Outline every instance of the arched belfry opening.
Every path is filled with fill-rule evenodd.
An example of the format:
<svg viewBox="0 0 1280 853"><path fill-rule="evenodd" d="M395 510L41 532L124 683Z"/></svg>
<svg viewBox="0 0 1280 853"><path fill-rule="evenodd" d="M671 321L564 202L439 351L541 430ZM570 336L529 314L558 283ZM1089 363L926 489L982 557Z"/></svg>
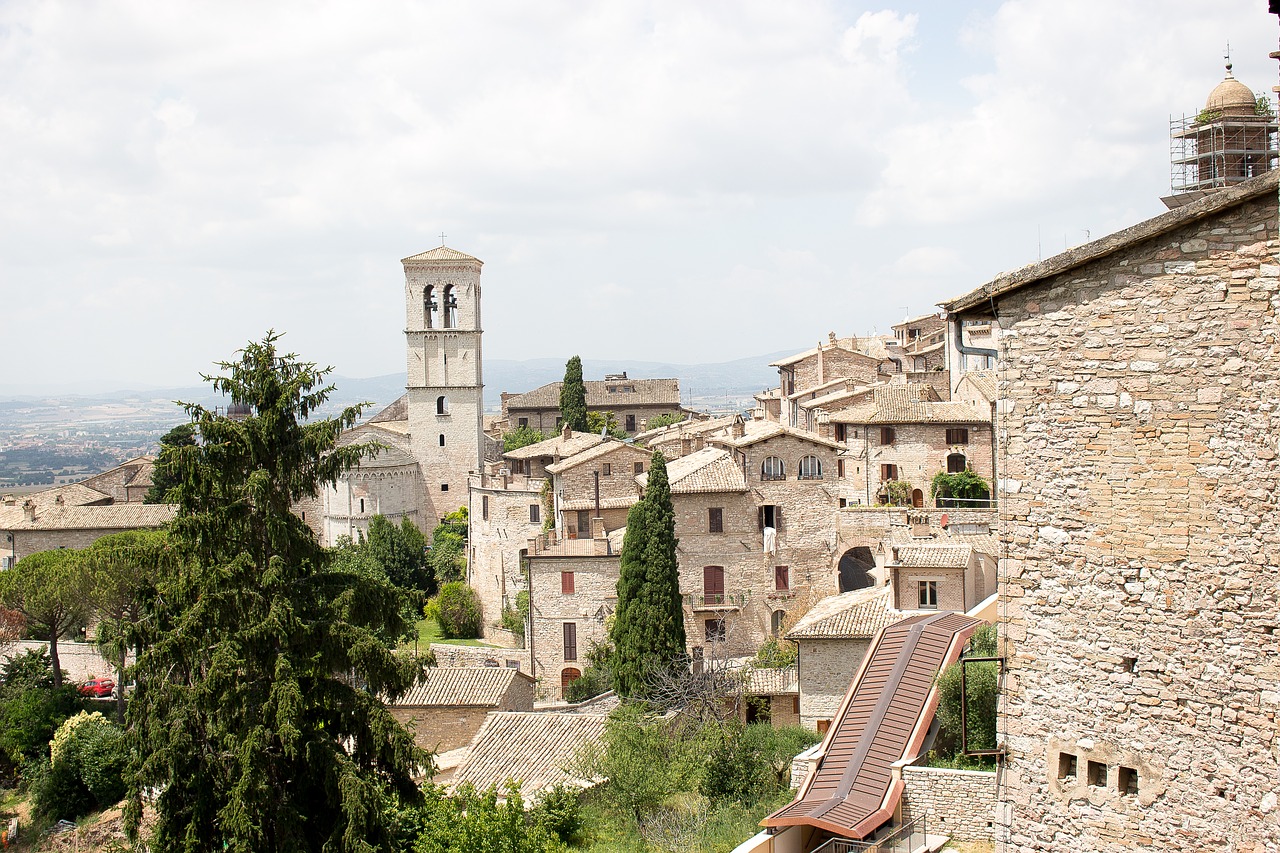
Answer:
<svg viewBox="0 0 1280 853"><path fill-rule="evenodd" d="M443 292L442 306L443 316L443 328L457 328L457 310L458 306L454 285L445 285Z"/></svg>
<svg viewBox="0 0 1280 853"><path fill-rule="evenodd" d="M435 300L434 286L426 286L423 292L423 319L424 328L428 329L433 328L433 315L437 308Z"/></svg>

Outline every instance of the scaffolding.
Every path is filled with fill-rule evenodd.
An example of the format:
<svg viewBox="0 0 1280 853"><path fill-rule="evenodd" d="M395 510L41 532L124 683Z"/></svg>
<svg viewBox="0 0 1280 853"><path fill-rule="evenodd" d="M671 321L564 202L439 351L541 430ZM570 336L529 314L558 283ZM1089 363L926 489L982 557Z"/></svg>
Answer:
<svg viewBox="0 0 1280 853"><path fill-rule="evenodd" d="M1269 115L1257 116L1210 114L1201 113L1197 116L1170 119L1171 161L1171 190L1176 194L1215 190L1233 185L1276 168L1280 161L1280 130L1274 117Z"/></svg>

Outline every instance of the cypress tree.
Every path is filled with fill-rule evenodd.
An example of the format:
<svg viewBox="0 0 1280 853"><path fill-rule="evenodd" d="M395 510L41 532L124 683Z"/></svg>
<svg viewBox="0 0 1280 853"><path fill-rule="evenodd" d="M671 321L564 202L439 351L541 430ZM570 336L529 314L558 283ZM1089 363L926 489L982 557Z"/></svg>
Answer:
<svg viewBox="0 0 1280 853"><path fill-rule="evenodd" d="M618 601L610 639L614 648L612 667L615 689L621 696L638 697L644 696L650 675L670 666L685 654L685 636L676 547L674 513L664 455L654 452L644 497L630 510L620 561L620 577L617 585Z"/></svg>
<svg viewBox="0 0 1280 853"><path fill-rule="evenodd" d="M562 421L575 431L584 432L588 430L585 386L583 379L581 358L575 355L567 361L560 396L560 408Z"/></svg>
<svg viewBox="0 0 1280 853"><path fill-rule="evenodd" d="M246 345L239 361L219 364L225 374L207 378L215 390L252 409L249 418L231 419L192 403L184 405L202 440L174 451L179 512L170 532L183 563L159 579L142 624L150 634L135 668L137 687L126 714L130 754L127 827L136 836L144 792L156 793L157 821L150 849L164 851L390 850L393 843L382 795L391 789L411 803L421 797L411 772L431 763L378 698L403 695L418 674L409 659L398 660L381 638L403 634L402 593L385 578L330 568L328 554L290 507L339 475L370 451L359 445L336 447L339 432L355 424L360 408L347 408L335 419L310 419L333 389L322 382L327 371L276 350L278 335L270 332L262 342Z"/></svg>

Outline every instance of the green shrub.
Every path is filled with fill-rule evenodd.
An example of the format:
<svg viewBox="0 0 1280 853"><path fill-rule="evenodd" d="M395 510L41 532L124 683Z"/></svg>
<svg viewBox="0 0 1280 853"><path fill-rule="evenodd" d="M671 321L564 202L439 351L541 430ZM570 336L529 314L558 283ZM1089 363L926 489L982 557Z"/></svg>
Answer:
<svg viewBox="0 0 1280 853"><path fill-rule="evenodd" d="M687 414L683 412L676 412L678 413L664 414L655 416L648 419L645 426L646 431L653 430L668 426L682 422L687 418Z"/></svg>
<svg viewBox="0 0 1280 853"><path fill-rule="evenodd" d="M797 647L795 643L775 637L770 637L760 646L752 665L758 669L777 669L784 668L794 665L797 659Z"/></svg>
<svg viewBox="0 0 1280 853"><path fill-rule="evenodd" d="M934 476L931 485L931 496L936 502L940 499L944 499L947 506L962 507L983 505L990 495L990 488L988 483L969 468L964 471L955 473L940 472Z"/></svg>
<svg viewBox="0 0 1280 853"><path fill-rule="evenodd" d="M545 440L546 436L540 431L534 430L527 426L520 426L515 429L503 435L503 452L507 453Z"/></svg>
<svg viewBox="0 0 1280 853"><path fill-rule="evenodd" d="M814 732L799 726L775 728L766 723L744 725L732 723L719 729L708 730L707 735L711 743L699 792L714 802L732 801L747 804L789 787L791 761L796 755L819 741L819 736Z"/></svg>
<svg viewBox="0 0 1280 853"><path fill-rule="evenodd" d="M520 647L524 648L525 629L527 624L529 612L529 594L526 590L517 593L515 607L505 607L502 613L502 627L517 637L520 642Z"/></svg>
<svg viewBox="0 0 1280 853"><path fill-rule="evenodd" d="M473 639L479 636L482 622L482 616L479 599L474 590L461 581L453 581L443 585L435 601L435 617L440 627L442 636L447 639Z"/></svg>
<svg viewBox="0 0 1280 853"><path fill-rule="evenodd" d="M568 684L564 692L564 699L569 702L581 702L609 691L613 685L609 664L612 648L607 644L593 644L585 658L586 665L581 676Z"/></svg>
<svg viewBox="0 0 1280 853"><path fill-rule="evenodd" d="M579 845L583 839L584 822L580 804L581 792L575 789L559 785L541 791L530 813L531 821L567 845Z"/></svg>
<svg viewBox="0 0 1280 853"><path fill-rule="evenodd" d="M42 762L32 783L33 813L39 823L61 819L71 820L116 803L124 796L126 786L123 777L126 758L123 731L97 712L82 712L64 722L55 735L50 746L50 759L48 763Z"/></svg>

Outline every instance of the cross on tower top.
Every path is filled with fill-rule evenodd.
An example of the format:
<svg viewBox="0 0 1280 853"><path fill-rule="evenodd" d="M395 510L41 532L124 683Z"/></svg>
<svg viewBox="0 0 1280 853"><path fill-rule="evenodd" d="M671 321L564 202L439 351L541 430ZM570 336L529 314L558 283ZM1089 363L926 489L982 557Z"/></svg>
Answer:
<svg viewBox="0 0 1280 853"><path fill-rule="evenodd" d="M441 240L441 246L444 247L445 245L445 239L446 235L443 231L440 236Z"/></svg>

